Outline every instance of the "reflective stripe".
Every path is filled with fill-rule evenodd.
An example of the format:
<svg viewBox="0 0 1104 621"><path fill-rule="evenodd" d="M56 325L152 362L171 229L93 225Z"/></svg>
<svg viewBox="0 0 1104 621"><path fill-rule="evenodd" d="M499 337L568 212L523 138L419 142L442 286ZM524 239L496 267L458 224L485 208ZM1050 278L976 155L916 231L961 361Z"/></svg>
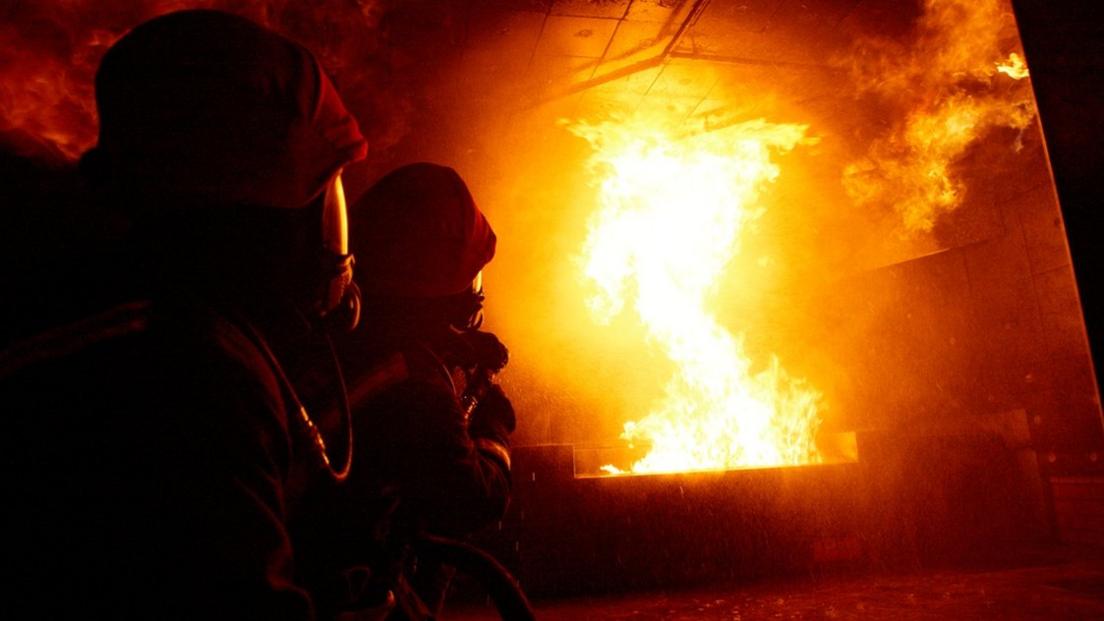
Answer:
<svg viewBox="0 0 1104 621"><path fill-rule="evenodd" d="M500 443L487 438L479 438L474 440L474 444L478 450L501 462L508 472L511 467L510 453L506 447Z"/></svg>
<svg viewBox="0 0 1104 621"><path fill-rule="evenodd" d="M146 299L119 305L99 314L65 325L56 327L15 343L0 353L0 377L9 375L34 364L71 355L93 345L119 337L144 331L148 328L152 303Z"/></svg>

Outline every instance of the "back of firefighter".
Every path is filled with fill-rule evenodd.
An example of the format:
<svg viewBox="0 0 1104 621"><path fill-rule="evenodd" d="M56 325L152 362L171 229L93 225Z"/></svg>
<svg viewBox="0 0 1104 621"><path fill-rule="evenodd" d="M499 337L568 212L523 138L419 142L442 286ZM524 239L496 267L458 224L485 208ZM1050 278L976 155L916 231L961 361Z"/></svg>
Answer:
<svg viewBox="0 0 1104 621"><path fill-rule="evenodd" d="M97 74L96 92L100 123L99 143L81 162L97 191L95 202L127 222L117 243L69 257L66 248L42 249L54 270L40 270L10 302L20 323L0 347L0 396L3 400L4 583L0 617L7 619L314 619L311 597L296 578L287 522L296 491L288 485L296 468L325 477L327 450L311 436L283 367L286 352L338 307L350 259L337 241L344 216L341 168L365 155L365 141L317 61L304 47L244 19L216 11L184 11L163 16L135 28L108 51ZM44 265L28 256L27 270Z"/></svg>

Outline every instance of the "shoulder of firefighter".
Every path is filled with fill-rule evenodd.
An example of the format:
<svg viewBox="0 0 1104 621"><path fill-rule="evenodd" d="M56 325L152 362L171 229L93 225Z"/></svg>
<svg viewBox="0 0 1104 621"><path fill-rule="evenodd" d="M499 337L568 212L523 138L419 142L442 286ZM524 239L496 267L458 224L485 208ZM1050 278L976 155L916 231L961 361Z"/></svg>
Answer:
<svg viewBox="0 0 1104 621"><path fill-rule="evenodd" d="M370 407L372 401L405 384L419 385L426 390L446 393L455 398L452 404L460 410L459 416L477 449L500 461L507 471L510 465L508 436L515 430L516 418L512 405L500 386L493 381L494 375L504 367L508 356L506 348L495 335L485 332L475 332L457 337L455 345L446 347L421 343L392 354L350 383L349 400L353 410Z"/></svg>
<svg viewBox="0 0 1104 621"><path fill-rule="evenodd" d="M440 344L419 343L394 353L350 381L349 394L357 440L357 459L361 469L375 470L380 477L397 479L403 501L420 507L425 513L442 515L442 519L429 527L451 533L471 531L502 516L509 490L510 455L509 436L516 426L513 407L501 388L493 382L493 372L483 365L464 365L454 351L444 351ZM491 334L478 338L498 340Z"/></svg>
<svg viewBox="0 0 1104 621"><path fill-rule="evenodd" d="M26 594L45 617L68 610L95 617L98 610L124 619L149 614L159 602L175 602L182 616L204 616L219 609L253 617L280 612L284 618L309 618L311 601L289 573L291 551L283 520L285 501L284 481L294 458L284 395L270 361L246 328L209 308L135 299L8 344L0 356L0 392L12 408L12 421L3 443L7 461L4 479L18 541L7 539L16 550L9 559L24 580ZM67 602L41 597L64 575L84 577L65 586Z"/></svg>

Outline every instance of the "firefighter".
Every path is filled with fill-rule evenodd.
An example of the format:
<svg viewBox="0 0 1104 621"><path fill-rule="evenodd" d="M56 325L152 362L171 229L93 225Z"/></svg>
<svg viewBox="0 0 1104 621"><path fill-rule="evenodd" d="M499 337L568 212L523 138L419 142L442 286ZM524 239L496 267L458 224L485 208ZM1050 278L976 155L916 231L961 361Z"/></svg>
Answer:
<svg viewBox="0 0 1104 621"><path fill-rule="evenodd" d="M344 557L325 554L323 561L352 566L372 558L396 558L387 545L413 540L421 532L455 537L470 533L499 519L505 510L510 484L509 434L515 429L515 414L509 400L491 377L506 364L507 350L494 335L479 331L483 306L482 270L494 255L496 236L460 177L452 168L422 162L397 169L380 180L351 209L350 243L359 260L356 278L365 304L360 327L337 348L347 378L357 446L353 469L332 513L347 521L340 525L314 526L315 542L307 550L341 549ZM424 562L414 583L431 611L440 604L445 584L438 572L426 570Z"/></svg>
<svg viewBox="0 0 1104 621"><path fill-rule="evenodd" d="M32 285L8 299L17 328L5 331L0 353L0 395L4 403L3 466L5 596L0 599L1 618L208 619L312 619L312 600L295 578L287 521L312 481L342 478L350 455L349 435L321 433L285 370L289 355L330 325L352 324L357 303L349 284L352 260L346 249L342 169L366 154L366 142L316 58L302 46L245 19L216 11L194 10L168 14L134 28L107 51L95 77L100 124L98 143L82 160L99 210L115 215L116 242L94 249L47 248L25 262Z"/></svg>

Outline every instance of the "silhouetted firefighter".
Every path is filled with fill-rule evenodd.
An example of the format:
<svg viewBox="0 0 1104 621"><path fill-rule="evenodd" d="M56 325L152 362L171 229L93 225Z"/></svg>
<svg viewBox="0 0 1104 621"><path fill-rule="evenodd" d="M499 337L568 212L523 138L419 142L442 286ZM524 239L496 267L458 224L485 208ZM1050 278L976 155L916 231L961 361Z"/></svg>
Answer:
<svg viewBox="0 0 1104 621"><path fill-rule="evenodd" d="M373 186L352 211L351 244L359 260L355 281L364 293L363 321L355 332L337 347L348 382L357 444L353 466L346 484L326 499L311 498L310 507L328 507L316 521L299 524L295 532L308 542L299 561L319 592L331 593L348 606L350 584L368 575L367 588L351 597L362 605L384 598L379 586L393 583L418 556L418 569L409 580L432 613L439 606L449 579L439 563L463 563L467 572L479 574L509 619L528 616L524 597L510 592L488 560L429 535L460 536L492 523L504 513L509 491L510 459L508 437L516 425L513 407L491 376L507 364L507 350L493 334L479 331L483 307L482 270L494 255L496 237L462 180L453 169L430 164L413 164L393 171ZM403 601L409 587L401 581L395 591L408 616L417 616L420 602Z"/></svg>
<svg viewBox="0 0 1104 621"><path fill-rule="evenodd" d="M122 214L130 227L124 243L56 261L66 248L43 248L43 263L61 267L55 274L30 257L31 285L8 300L18 325L5 331L0 371L5 423L2 444L5 517L3 618L190 619L312 619L312 599L295 581L286 522L304 488L319 480L339 478L349 456L347 430L325 438L317 434L282 366L318 336L323 324L350 324L355 301L350 293L351 259L345 248L342 167L365 156L366 143L314 56L301 46L239 17L211 11L187 11L164 16L135 28L108 51L95 78L100 130L98 145L82 161L104 210Z"/></svg>

